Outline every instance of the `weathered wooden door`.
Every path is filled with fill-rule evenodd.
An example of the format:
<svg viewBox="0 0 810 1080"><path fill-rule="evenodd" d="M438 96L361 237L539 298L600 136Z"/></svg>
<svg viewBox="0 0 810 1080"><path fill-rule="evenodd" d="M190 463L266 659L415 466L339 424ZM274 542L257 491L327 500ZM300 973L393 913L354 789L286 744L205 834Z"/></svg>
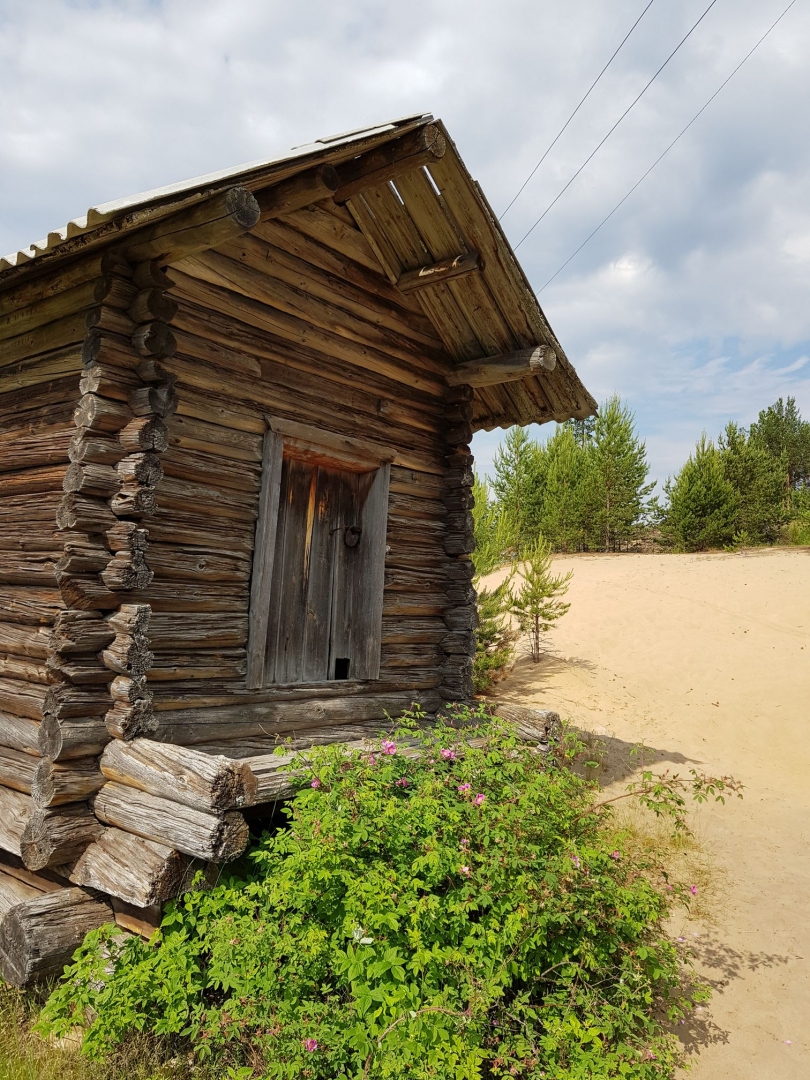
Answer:
<svg viewBox="0 0 810 1080"><path fill-rule="evenodd" d="M387 516L388 466L365 473L343 470L292 457L283 459L280 480L265 663L265 683L282 684L348 679L378 678L384 577L385 528Z"/></svg>

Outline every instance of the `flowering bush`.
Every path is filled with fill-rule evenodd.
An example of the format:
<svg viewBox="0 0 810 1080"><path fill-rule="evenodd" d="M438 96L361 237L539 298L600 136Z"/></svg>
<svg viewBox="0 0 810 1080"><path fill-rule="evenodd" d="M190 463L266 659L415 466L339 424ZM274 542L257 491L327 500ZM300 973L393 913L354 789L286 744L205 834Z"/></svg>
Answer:
<svg viewBox="0 0 810 1080"><path fill-rule="evenodd" d="M688 888L669 884L660 869L626 853L606 807L594 807L593 785L536 750L519 744L506 724L459 708L457 724L419 732L410 714L373 755L322 746L308 753L298 792L286 809L289 825L259 839L239 866L211 891L192 892L171 906L151 944L107 928L91 933L44 1009L42 1028L57 1036L81 1025L88 1053L104 1056L137 1031L151 1034L171 1052L190 1048L220 1076L315 1080L539 1078L670 1078L679 1059L678 1045L668 1028L706 996L687 975L682 954L660 928L672 902L689 900ZM472 746L462 729L472 719L478 724Z"/></svg>

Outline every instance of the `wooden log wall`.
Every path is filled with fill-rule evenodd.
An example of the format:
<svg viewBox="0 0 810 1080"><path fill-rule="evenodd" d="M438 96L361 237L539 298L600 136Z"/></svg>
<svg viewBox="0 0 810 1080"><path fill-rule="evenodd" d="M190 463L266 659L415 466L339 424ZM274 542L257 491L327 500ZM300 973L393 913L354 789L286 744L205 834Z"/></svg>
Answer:
<svg viewBox="0 0 810 1080"><path fill-rule="evenodd" d="M53 761L43 748L44 729L64 715L71 726L86 718L77 705L83 695L104 692L105 674L91 652L88 665L76 654L82 671L63 671L64 645L75 623L60 585L65 555L65 538L57 525L70 468L70 453L87 321L101 305L117 305L116 283L108 261L95 257L78 262L61 280L36 281L0 294L0 817L0 847L39 868L74 857L98 832L98 822L86 804L87 795L98 789L100 773L91 746L82 745L79 760Z"/></svg>
<svg viewBox="0 0 810 1080"><path fill-rule="evenodd" d="M460 597L470 579L456 552L445 551L447 482L470 434L465 388L454 388L452 401L445 402L444 374L450 364L442 343L417 302L388 282L376 257L346 209L325 203L259 223L249 234L172 265L172 297L177 309L170 326L177 349L160 362L175 382L178 409L167 421L168 439L154 511L148 520L151 584L134 592L132 598L151 607L149 635L153 662L147 676L155 726L137 727L137 733L179 743L250 738L330 723L368 721L417 700L431 712L460 685L459 635L448 634L445 618L451 586ZM269 415L396 449L398 456L391 473L380 680L376 684L329 683L320 688L245 689L249 589L261 475L262 442ZM450 447L444 434L451 416L459 416L452 426Z"/></svg>

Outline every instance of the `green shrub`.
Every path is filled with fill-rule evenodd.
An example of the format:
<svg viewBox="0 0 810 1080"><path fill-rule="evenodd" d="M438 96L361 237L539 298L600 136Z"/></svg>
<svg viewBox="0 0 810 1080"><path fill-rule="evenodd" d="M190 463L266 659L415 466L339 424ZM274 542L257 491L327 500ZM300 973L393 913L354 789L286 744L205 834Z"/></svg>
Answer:
<svg viewBox="0 0 810 1080"><path fill-rule="evenodd" d="M296 796L286 809L290 824L260 838L240 868L209 892L194 892L172 905L151 944L106 928L89 935L43 1012L42 1029L55 1036L83 1026L87 1052L102 1057L139 1032L215 1064L218 1077L335 1080L374 1078L627 1078L635 1080L670 1077L681 1055L669 1028L706 994L687 979L684 960L661 927L674 898L688 899L688 889L668 884L661 867L623 850L605 806L594 806L594 785L534 749L517 743L506 725L459 708L457 725L417 732L414 715L372 754L325 746L309 753ZM636 792L657 812L683 807L676 787L647 776ZM474 743L457 728L472 720L479 722ZM713 789L695 780L699 798Z"/></svg>

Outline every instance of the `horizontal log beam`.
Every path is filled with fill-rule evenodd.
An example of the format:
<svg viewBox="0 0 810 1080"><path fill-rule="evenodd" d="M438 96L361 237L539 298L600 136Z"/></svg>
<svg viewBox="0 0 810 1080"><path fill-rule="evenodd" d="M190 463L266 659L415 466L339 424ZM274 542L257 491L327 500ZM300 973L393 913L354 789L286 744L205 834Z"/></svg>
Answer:
<svg viewBox="0 0 810 1080"><path fill-rule="evenodd" d="M135 234L122 245L125 255L132 262L143 262L153 260L163 263L169 263L235 238L251 228L258 222L260 215L259 205L249 191L242 187L232 187L226 191L162 220Z"/></svg>
<svg viewBox="0 0 810 1080"><path fill-rule="evenodd" d="M553 371L556 365L556 354L550 346L541 345L533 348L519 350L513 353L493 356L458 364L447 374L446 379L449 386L469 385L475 387L497 385L508 382L521 380L545 371Z"/></svg>
<svg viewBox="0 0 810 1080"><path fill-rule="evenodd" d="M400 291L408 293L425 287L442 283L480 269L481 265L479 256L477 252L470 252L450 258L403 273L397 282L397 287Z"/></svg>
<svg viewBox="0 0 810 1080"><path fill-rule="evenodd" d="M98 928L111 920L112 912L108 904L76 887L46 893L17 905L5 917L0 928L0 972L6 981L17 987L25 987L33 983L59 976L88 931Z"/></svg>
<svg viewBox="0 0 810 1080"><path fill-rule="evenodd" d="M106 828L101 838L87 848L71 871L70 880L75 884L92 888L116 897L140 908L145 908L176 897L189 889L195 873L206 866L168 846L115 828Z"/></svg>
<svg viewBox="0 0 810 1080"><path fill-rule="evenodd" d="M249 829L242 815L235 811L229 811L222 815L208 813L114 782L108 782L95 798L94 807L96 816L104 823L175 849L191 856L214 862L225 862L236 858L245 850L249 837Z"/></svg>
<svg viewBox="0 0 810 1080"><path fill-rule="evenodd" d="M337 171L331 165L320 165L293 176L255 194L263 219L274 218L294 211L331 197L339 186L340 182Z"/></svg>
<svg viewBox="0 0 810 1080"><path fill-rule="evenodd" d="M49 866L66 864L78 858L87 846L102 836L103 828L85 802L50 808L32 808L20 840L20 854L27 868L33 870L39 870Z"/></svg>
<svg viewBox="0 0 810 1080"><path fill-rule="evenodd" d="M255 795L255 782L250 772L237 763L224 758L205 754L190 748L157 743L147 739L137 739L126 743L116 739L108 745L100 761L101 772L109 780L204 811L218 811L252 803Z"/></svg>
<svg viewBox="0 0 810 1080"><path fill-rule="evenodd" d="M339 167L340 185L334 195L335 203L343 203L369 186L385 183L410 170L434 163L444 156L447 142L436 124L429 124L400 138L368 152Z"/></svg>

